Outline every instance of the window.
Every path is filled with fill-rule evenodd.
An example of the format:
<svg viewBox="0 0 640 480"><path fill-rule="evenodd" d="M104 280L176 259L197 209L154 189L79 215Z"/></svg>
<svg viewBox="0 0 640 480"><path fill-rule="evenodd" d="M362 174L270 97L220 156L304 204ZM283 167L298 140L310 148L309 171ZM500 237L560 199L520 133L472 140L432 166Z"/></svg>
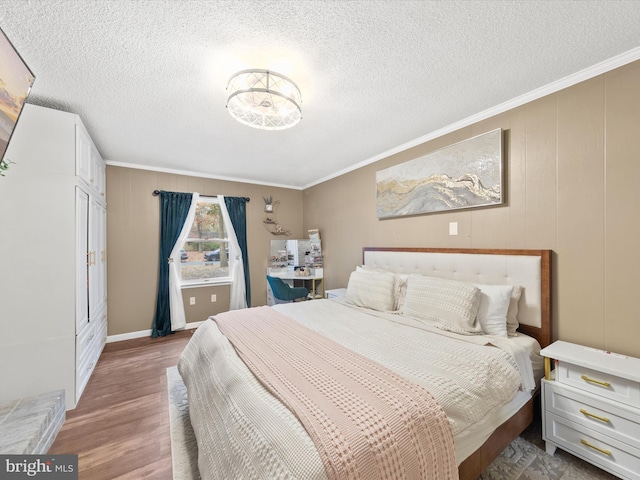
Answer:
<svg viewBox="0 0 640 480"><path fill-rule="evenodd" d="M229 254L229 242L226 228L217 198L200 197L191 231L181 250L181 286L186 286L202 284L230 282L230 264L233 260Z"/></svg>

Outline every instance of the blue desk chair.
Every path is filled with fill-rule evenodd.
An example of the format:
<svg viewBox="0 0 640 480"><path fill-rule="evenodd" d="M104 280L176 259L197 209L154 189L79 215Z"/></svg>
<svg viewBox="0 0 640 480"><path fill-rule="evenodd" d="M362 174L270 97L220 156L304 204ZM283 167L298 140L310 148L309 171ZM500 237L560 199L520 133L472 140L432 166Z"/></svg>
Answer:
<svg viewBox="0 0 640 480"><path fill-rule="evenodd" d="M286 302L291 302L297 299L302 299L306 298L309 292L307 288L303 287L291 287L280 278L266 275L267 280L276 299L282 301L279 303Z"/></svg>

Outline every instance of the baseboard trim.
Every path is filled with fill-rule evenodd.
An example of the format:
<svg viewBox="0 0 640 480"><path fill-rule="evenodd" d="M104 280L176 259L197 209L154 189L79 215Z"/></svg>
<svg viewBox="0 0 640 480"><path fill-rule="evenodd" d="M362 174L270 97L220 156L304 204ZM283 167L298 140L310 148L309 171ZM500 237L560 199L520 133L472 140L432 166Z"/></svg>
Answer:
<svg viewBox="0 0 640 480"><path fill-rule="evenodd" d="M147 330L139 331L107 336L106 343L110 343L128 340L138 338L150 336L152 331L151 329ZM186 323L184 330L194 329L201 325L204 321Z"/></svg>

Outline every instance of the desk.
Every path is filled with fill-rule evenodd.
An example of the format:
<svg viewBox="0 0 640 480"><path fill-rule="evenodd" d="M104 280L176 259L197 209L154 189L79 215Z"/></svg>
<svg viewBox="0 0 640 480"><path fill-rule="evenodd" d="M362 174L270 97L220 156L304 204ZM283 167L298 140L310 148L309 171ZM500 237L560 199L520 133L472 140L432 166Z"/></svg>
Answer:
<svg viewBox="0 0 640 480"><path fill-rule="evenodd" d="M325 294L324 290L323 275L308 275L310 276L297 275L293 272L288 272L279 274L269 273L270 276L280 278L291 286L296 286L295 281L300 282L304 287L306 282L311 282L310 294L309 298L316 299L324 298ZM318 293L317 289L320 285L322 293Z"/></svg>

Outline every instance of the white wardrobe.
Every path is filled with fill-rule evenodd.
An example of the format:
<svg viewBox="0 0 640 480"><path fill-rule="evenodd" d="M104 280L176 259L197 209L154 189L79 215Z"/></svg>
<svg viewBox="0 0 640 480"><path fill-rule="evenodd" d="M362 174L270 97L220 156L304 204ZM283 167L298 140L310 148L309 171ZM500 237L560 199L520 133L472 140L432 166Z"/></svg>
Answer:
<svg viewBox="0 0 640 480"><path fill-rule="evenodd" d="M0 331L0 403L63 388L65 389L67 410L75 407L94 369L106 341L107 331L105 165L78 115L27 104L20 118L5 157L12 162L4 177L0 177Z"/></svg>

